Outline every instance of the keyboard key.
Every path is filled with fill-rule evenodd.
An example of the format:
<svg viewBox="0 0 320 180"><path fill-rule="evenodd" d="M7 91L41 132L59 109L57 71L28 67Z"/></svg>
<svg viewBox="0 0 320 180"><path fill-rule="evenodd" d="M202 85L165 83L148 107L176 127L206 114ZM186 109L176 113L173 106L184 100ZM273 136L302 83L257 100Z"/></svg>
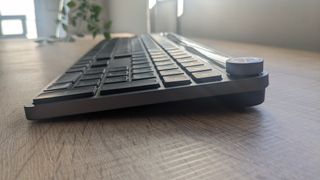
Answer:
<svg viewBox="0 0 320 180"><path fill-rule="evenodd" d="M170 60L166 60L168 61L155 62L156 67L157 66L161 66L174 64L174 62Z"/></svg>
<svg viewBox="0 0 320 180"><path fill-rule="evenodd" d="M91 67L103 67L107 66L108 62L109 61L104 60L102 61L97 61L91 65L93 66Z"/></svg>
<svg viewBox="0 0 320 180"><path fill-rule="evenodd" d="M101 74L105 72L105 68L92 68L88 70L87 70L85 74Z"/></svg>
<svg viewBox="0 0 320 180"><path fill-rule="evenodd" d="M83 68L88 68L89 66L89 64L77 64L73 65L70 69Z"/></svg>
<svg viewBox="0 0 320 180"><path fill-rule="evenodd" d="M100 82L100 79L92 79L88 80L82 80L77 83L75 87L91 86L98 86Z"/></svg>
<svg viewBox="0 0 320 180"><path fill-rule="evenodd" d="M173 69L169 70L160 71L158 72L162 75L160 76L174 75L183 74L183 71L179 69Z"/></svg>
<svg viewBox="0 0 320 180"><path fill-rule="evenodd" d="M162 58L158 58L152 60L155 62L160 62L170 60L170 58L166 57Z"/></svg>
<svg viewBox="0 0 320 180"><path fill-rule="evenodd" d="M132 66L134 70L135 69L144 68L151 67L149 63L145 63L145 64L134 65Z"/></svg>
<svg viewBox="0 0 320 180"><path fill-rule="evenodd" d="M178 66L174 64L170 64L170 65L159 66L155 67L160 71L163 70L178 69Z"/></svg>
<svg viewBox="0 0 320 180"><path fill-rule="evenodd" d="M131 53L127 52L125 52L121 54L116 54L114 55L114 59L124 58L131 57Z"/></svg>
<svg viewBox="0 0 320 180"><path fill-rule="evenodd" d="M142 56L140 57L134 57L133 56L132 61L136 61L147 60L146 56Z"/></svg>
<svg viewBox="0 0 320 180"><path fill-rule="evenodd" d="M110 57L101 57L96 59L98 60L96 61L105 61L110 60Z"/></svg>
<svg viewBox="0 0 320 180"><path fill-rule="evenodd" d="M189 78L184 74L182 74L180 75L164 76L163 77L163 81L165 86L168 87L184 85L190 84L191 82Z"/></svg>
<svg viewBox="0 0 320 180"><path fill-rule="evenodd" d="M84 80L97 79L101 79L103 75L104 74L86 74L82 76L80 80Z"/></svg>
<svg viewBox="0 0 320 180"><path fill-rule="evenodd" d="M108 69L108 72L112 72L123 71L128 71L129 68L126 66L120 66L118 67L113 67Z"/></svg>
<svg viewBox="0 0 320 180"><path fill-rule="evenodd" d="M114 77L106 78L104 82L106 84L117 83L124 82L128 81L128 77L126 76L121 76L117 77Z"/></svg>
<svg viewBox="0 0 320 180"><path fill-rule="evenodd" d="M70 90L58 91L46 92L41 94L32 101L36 104L43 103L54 102L64 100L68 100L81 98L90 97L94 96L97 88L95 86L92 86L88 87L84 87L69 89Z"/></svg>
<svg viewBox="0 0 320 180"><path fill-rule="evenodd" d="M162 56L166 54L160 51L152 51L150 52L149 52L151 56Z"/></svg>
<svg viewBox="0 0 320 180"><path fill-rule="evenodd" d="M185 59L175 59L180 63L185 63L198 61L192 58L187 58Z"/></svg>
<svg viewBox="0 0 320 180"><path fill-rule="evenodd" d="M117 71L113 72L109 72L107 73L107 77L111 77L124 76L128 75L128 71Z"/></svg>
<svg viewBox="0 0 320 180"><path fill-rule="evenodd" d="M78 72L84 72L86 69L86 67L74 68L73 67L71 68L67 71L67 73Z"/></svg>
<svg viewBox="0 0 320 180"><path fill-rule="evenodd" d="M47 91L60 90L69 88L72 84L73 83L61 83L57 84L54 84L50 86L45 90L43 91Z"/></svg>
<svg viewBox="0 0 320 180"><path fill-rule="evenodd" d="M132 65L136 65L148 63L148 61L146 60L142 61L134 61L133 60Z"/></svg>
<svg viewBox="0 0 320 180"><path fill-rule="evenodd" d="M221 74L215 71L209 70L208 71L204 71L192 73L191 76L195 81L199 83L204 82L221 81L222 79Z"/></svg>
<svg viewBox="0 0 320 180"><path fill-rule="evenodd" d="M70 73L66 73L59 78L56 82L57 83L65 83L69 82L74 83L82 74L82 72L74 72Z"/></svg>
<svg viewBox="0 0 320 180"><path fill-rule="evenodd" d="M203 63L198 61L191 61L193 62L188 62L182 63L180 64L184 67L189 67L194 66L203 65Z"/></svg>
<svg viewBox="0 0 320 180"><path fill-rule="evenodd" d="M105 95L119 93L135 91L143 90L154 89L159 88L160 86L156 79L144 79L146 80L142 80L136 81L128 82L113 84L109 84L103 85L103 86L100 92L101 95Z"/></svg>
<svg viewBox="0 0 320 180"><path fill-rule="evenodd" d="M151 55L152 59L159 59L164 58L168 58L168 56L164 54L160 55Z"/></svg>
<svg viewBox="0 0 320 180"><path fill-rule="evenodd" d="M134 69L132 70L133 74L145 73L148 72L153 72L153 71L151 67L146 68Z"/></svg>
<svg viewBox="0 0 320 180"><path fill-rule="evenodd" d="M143 53L140 53L136 54L132 54L132 58L141 58L141 57L145 58L147 56Z"/></svg>
<svg viewBox="0 0 320 180"><path fill-rule="evenodd" d="M203 71L212 70L212 68L206 65L198 65L196 66L186 67L186 69L187 71L193 73L191 72L196 72Z"/></svg>
<svg viewBox="0 0 320 180"><path fill-rule="evenodd" d="M173 55L173 58L176 59L181 59L190 58L193 56L186 54L184 55Z"/></svg>
<svg viewBox="0 0 320 180"><path fill-rule="evenodd" d="M153 72L147 72L149 73L145 73L133 74L132 79L135 80L148 79L155 78L155 76Z"/></svg>

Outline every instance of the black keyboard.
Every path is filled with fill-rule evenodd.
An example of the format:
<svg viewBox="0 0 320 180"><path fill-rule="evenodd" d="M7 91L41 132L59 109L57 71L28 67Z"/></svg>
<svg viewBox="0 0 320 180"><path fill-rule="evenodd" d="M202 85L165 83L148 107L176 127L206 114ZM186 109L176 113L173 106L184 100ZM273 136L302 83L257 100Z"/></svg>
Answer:
<svg viewBox="0 0 320 180"><path fill-rule="evenodd" d="M259 58L248 57L234 58L172 33L147 34L129 38L118 38L107 41L103 40L81 58L63 74L42 90L40 94L36 96L31 104L25 106L26 119L35 120L107 110L174 101L215 96L232 105L251 106L264 102L265 89L268 85L268 73L263 71L263 60Z"/></svg>

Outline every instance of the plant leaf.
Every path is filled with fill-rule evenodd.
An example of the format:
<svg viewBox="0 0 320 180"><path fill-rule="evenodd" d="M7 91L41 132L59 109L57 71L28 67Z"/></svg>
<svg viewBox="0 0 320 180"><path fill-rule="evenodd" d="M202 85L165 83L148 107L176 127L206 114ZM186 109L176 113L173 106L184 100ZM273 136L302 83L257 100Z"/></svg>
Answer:
<svg viewBox="0 0 320 180"><path fill-rule="evenodd" d="M112 25L112 21L109 21L104 24L104 28L105 30L110 29Z"/></svg>
<svg viewBox="0 0 320 180"><path fill-rule="evenodd" d="M75 7L76 5L76 3L75 2L71 0L71 1L67 3L67 6L71 9Z"/></svg>
<svg viewBox="0 0 320 180"><path fill-rule="evenodd" d="M62 15L66 16L64 15L66 15L66 10L64 6L61 11Z"/></svg>
<svg viewBox="0 0 320 180"><path fill-rule="evenodd" d="M64 31L67 31L68 30L68 26L66 24L62 24L62 27Z"/></svg>
<svg viewBox="0 0 320 180"><path fill-rule="evenodd" d="M104 32L103 34L105 39L107 40L111 39L111 34L108 32Z"/></svg>
<svg viewBox="0 0 320 180"><path fill-rule="evenodd" d="M73 25L75 27L77 23L76 19L78 18L76 17L72 17L71 20L72 27Z"/></svg>

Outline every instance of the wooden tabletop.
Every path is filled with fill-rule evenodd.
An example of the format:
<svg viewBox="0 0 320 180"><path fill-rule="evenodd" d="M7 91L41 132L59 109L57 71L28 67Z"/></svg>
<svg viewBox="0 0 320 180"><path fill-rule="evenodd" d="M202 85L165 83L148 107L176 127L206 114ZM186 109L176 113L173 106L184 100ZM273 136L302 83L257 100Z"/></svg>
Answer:
<svg viewBox="0 0 320 180"><path fill-rule="evenodd" d="M267 89L266 100L262 105L244 110L230 109L223 106L214 100L173 103L89 114L58 119L54 121L34 122L27 121L24 114L23 105L34 97L49 82L62 73L84 53L100 40L83 39L73 43L58 43L40 47L30 40L8 40L0 41L0 179L42 179L135 179L139 180L162 179L259 179L263 180L268 179L319 179L320 175L320 53L248 44L198 39L198 41L235 56L256 56L265 58L265 69L270 72L270 85Z"/></svg>

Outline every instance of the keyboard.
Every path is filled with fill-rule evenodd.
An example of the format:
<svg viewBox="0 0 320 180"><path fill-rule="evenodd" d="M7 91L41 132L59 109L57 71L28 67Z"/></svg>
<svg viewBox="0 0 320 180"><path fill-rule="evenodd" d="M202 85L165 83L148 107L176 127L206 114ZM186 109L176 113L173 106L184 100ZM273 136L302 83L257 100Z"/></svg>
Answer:
<svg viewBox="0 0 320 180"><path fill-rule="evenodd" d="M138 106L216 96L225 103L245 107L261 104L264 100L265 90L268 85L268 73L263 70L263 59L254 57L232 57L173 33L160 33L158 34L144 34L128 38L118 38L101 41L61 75L44 88L32 101L24 107L27 119L32 120L38 120L108 110Z"/></svg>

